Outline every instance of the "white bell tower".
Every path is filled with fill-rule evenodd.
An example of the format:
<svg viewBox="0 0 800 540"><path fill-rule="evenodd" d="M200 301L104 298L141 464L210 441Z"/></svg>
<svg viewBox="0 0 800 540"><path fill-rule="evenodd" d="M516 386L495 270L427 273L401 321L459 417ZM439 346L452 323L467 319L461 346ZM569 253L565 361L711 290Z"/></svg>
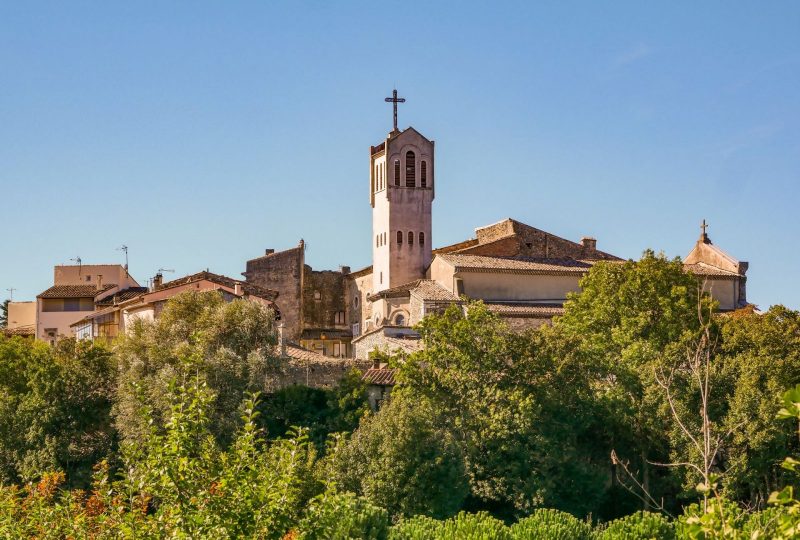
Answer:
<svg viewBox="0 0 800 540"><path fill-rule="evenodd" d="M372 247L373 251L373 292L377 292L423 278L432 259L431 212L435 184L434 143L410 127L401 132L397 128L397 103L405 102L404 98L398 98L395 90L392 98L385 98L394 105L394 128L385 141L370 149L370 202L372 207L373 225Z"/></svg>

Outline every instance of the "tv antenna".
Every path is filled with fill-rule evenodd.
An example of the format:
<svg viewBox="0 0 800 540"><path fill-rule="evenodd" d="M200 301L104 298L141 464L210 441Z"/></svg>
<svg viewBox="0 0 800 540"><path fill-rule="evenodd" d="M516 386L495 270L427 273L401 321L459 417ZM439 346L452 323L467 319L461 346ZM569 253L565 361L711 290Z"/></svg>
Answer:
<svg viewBox="0 0 800 540"><path fill-rule="evenodd" d="M124 267L126 271L126 275L128 272L128 246L123 244L123 245L116 249L119 251L123 251L125 255L125 265Z"/></svg>
<svg viewBox="0 0 800 540"><path fill-rule="evenodd" d="M79 275L81 275L81 271L82 261L79 255L74 258L71 258L70 261L72 261L76 263L79 267Z"/></svg>
<svg viewBox="0 0 800 540"><path fill-rule="evenodd" d="M9 301L13 301L13 294L15 290L19 290L13 287L9 287L11 288L6 289L9 293Z"/></svg>
<svg viewBox="0 0 800 540"><path fill-rule="evenodd" d="M160 268L159 268L157 272L160 273L167 272L174 273L175 271L174 269Z"/></svg>

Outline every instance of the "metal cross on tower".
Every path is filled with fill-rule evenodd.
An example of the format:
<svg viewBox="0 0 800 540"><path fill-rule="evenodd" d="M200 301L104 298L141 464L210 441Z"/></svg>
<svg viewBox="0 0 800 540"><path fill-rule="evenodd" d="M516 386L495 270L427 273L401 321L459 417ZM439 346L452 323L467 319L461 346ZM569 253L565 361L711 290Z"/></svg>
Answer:
<svg viewBox="0 0 800 540"><path fill-rule="evenodd" d="M397 108L397 103L403 103L406 101L405 98L398 98L396 88L393 91L392 97L385 98L385 102L389 102L393 103L393 131L398 131Z"/></svg>

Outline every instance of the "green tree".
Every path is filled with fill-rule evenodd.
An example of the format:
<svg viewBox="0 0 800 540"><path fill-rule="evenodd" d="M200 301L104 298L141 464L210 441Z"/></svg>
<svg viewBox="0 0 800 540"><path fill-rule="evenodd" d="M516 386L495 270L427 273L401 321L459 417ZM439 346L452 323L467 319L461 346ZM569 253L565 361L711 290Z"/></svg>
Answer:
<svg viewBox="0 0 800 540"><path fill-rule="evenodd" d="M462 456L449 433L439 428L434 408L425 401L399 391L394 393L391 401L376 414L365 418L349 440L340 438L327 457L323 475L339 489L362 495L373 503L385 508L395 517L422 514L437 517L447 517L457 511L468 491Z"/></svg>
<svg viewBox="0 0 800 540"><path fill-rule="evenodd" d="M628 470L637 475L636 482L654 498L644 497L645 501L658 500L675 491L677 478L665 469L652 470L651 462L668 462L670 457L668 412L664 408L663 392L654 379L656 369L662 366L696 334L701 323L697 312L708 313L712 307L706 297L700 294L700 284L694 276L685 272L679 257L672 260L647 250L639 261L597 263L581 281L581 292L572 294L565 305L565 315L555 321L555 327L575 340L583 356L594 366L599 366L595 389L598 400L606 409L607 426L605 432L610 447L616 450L621 462L633 464Z"/></svg>
<svg viewBox="0 0 800 540"><path fill-rule="evenodd" d="M351 432L357 427L361 417L368 413L369 407L366 395L366 386L361 379L361 372L353 369L331 389L312 388L300 385L292 385L281 389L266 397L260 402L261 422L270 437L281 437L295 427L308 428L310 438L321 450L329 434L339 432Z"/></svg>
<svg viewBox="0 0 800 540"><path fill-rule="evenodd" d="M40 342L0 336L0 453L0 481L17 481L34 477L46 471L60 471L65 472L70 485L85 485L89 483L93 464L110 456L116 447L117 437L110 414L114 392L116 369L110 352L103 346L63 339L54 350Z"/></svg>
<svg viewBox="0 0 800 540"><path fill-rule="evenodd" d="M225 302L220 292L184 292L169 300L156 321L136 320L117 344L115 349L119 364L119 381L114 412L118 428L125 439L134 440L143 436L147 429L139 412L141 402L151 405L153 421L160 426L169 410L169 383L177 378L198 374L214 393L211 428L218 440L224 444L230 439L238 422L238 407L247 392L262 390L272 365L276 336L273 313L259 304L245 300Z"/></svg>
<svg viewBox="0 0 800 540"><path fill-rule="evenodd" d="M418 327L426 348L408 357L400 366L399 378L409 395L428 400L436 411L440 429L451 435L463 455L470 486L468 508L488 510L505 518L528 513L537 506L552 505L581 515L593 509L597 501L596 493L601 492L606 466L598 463L592 434L599 417L594 413L588 368L581 367L580 357L570 352L570 344L562 334L545 331L520 335L509 330L500 319L479 302L468 305L465 311L454 305L441 315L426 317Z"/></svg>
<svg viewBox="0 0 800 540"><path fill-rule="evenodd" d="M800 380L800 313L775 305L765 314L742 313L723 318L721 324L720 362L724 363L730 383L725 401L726 413L723 427L731 432L724 463L728 470L723 479L724 492L727 497L745 501L752 506L763 505L770 493L800 479L797 474L777 466L787 452L800 453L800 445L791 425L773 422L780 406L773 397Z"/></svg>

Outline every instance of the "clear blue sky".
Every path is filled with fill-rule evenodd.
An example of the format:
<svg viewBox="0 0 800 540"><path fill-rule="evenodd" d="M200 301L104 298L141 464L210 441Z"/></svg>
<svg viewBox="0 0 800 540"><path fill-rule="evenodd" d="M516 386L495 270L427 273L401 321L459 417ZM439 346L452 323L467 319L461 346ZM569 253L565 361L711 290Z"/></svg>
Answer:
<svg viewBox="0 0 800 540"><path fill-rule="evenodd" d="M800 98L800 3L793 1L748 2L439 2L4 2L0 3L0 195L4 229L0 239L0 294L14 286L16 299L31 299L52 283L52 266L79 255L85 263L122 262L121 244L130 246L131 273L143 283L160 267L174 268L176 277L206 268L237 277L248 259L307 240L307 262L320 269L345 264L357 268L371 263L368 150L391 129L391 107L382 101L395 84L408 101L400 110L400 127L412 125L437 143L437 195L434 205L434 246L471 238L474 228L509 216L572 240L592 234L601 249L636 259L646 247L685 257L699 234L699 221L709 220L711 240L737 258L749 261L748 298L763 308L779 302L800 309Z"/></svg>

